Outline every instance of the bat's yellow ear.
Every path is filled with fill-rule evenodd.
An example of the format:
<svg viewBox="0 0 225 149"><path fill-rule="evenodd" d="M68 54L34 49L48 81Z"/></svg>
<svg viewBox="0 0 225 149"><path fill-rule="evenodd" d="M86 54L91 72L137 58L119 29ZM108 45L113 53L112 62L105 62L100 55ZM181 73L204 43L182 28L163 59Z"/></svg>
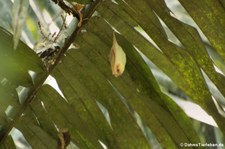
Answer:
<svg viewBox="0 0 225 149"><path fill-rule="evenodd" d="M112 74L116 77L120 76L124 72L126 63L126 55L122 48L117 42L115 34L115 32L113 32L113 43L110 53L110 60L112 72Z"/></svg>

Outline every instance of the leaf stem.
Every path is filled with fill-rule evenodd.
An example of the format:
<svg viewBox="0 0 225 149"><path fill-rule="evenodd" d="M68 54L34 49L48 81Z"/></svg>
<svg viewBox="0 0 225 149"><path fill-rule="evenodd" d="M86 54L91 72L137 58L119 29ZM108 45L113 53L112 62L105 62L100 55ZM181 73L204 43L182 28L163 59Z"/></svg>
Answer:
<svg viewBox="0 0 225 149"><path fill-rule="evenodd" d="M20 118L21 116L33 100L35 99L36 95L36 94L42 86L48 76L53 69L54 69L64 56L64 55L69 47L74 41L75 39L79 34L83 26L86 25L93 14L102 1L103 0L95 0L91 5L89 10L87 14L82 21L82 24L79 26L77 26L73 33L69 37L65 42L64 46L61 48L57 58L56 59L55 63L50 67L48 72L43 73L38 79L40 79L35 82L39 82L38 83L31 87L26 100L24 104L22 104L20 108L16 114L15 115L13 120L9 122L9 124L5 126L3 126L2 130L0 133L0 144L3 143L6 138L10 132L12 128L13 128ZM59 7L66 9L63 7L66 7L64 3L63 5L61 0L53 0L51 1L58 2Z"/></svg>

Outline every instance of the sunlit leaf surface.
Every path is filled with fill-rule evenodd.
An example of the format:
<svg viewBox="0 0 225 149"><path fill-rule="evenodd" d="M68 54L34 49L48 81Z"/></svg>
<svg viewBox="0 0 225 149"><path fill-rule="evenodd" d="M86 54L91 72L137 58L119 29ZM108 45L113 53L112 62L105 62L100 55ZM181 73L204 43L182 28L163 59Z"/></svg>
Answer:
<svg viewBox="0 0 225 149"><path fill-rule="evenodd" d="M7 18L8 11L0 10L1 16L5 23L1 22L0 35L0 134L1 148L15 148L10 132L12 128L18 129L32 148L36 149L63 148L98 149L102 148L115 149L181 148L180 143L224 143L225 121L224 116L225 94L224 85L225 61L224 44L225 34L224 29L225 25L224 4L223 0L211 1L188 1L179 0L179 6L183 6L187 12L186 14L195 24L179 19L171 7L167 7L169 1L159 0L116 0L112 1L108 0L87 0L49 1L30 1L29 6L28 17L24 20L21 6L16 3L7 3L7 9L13 9L15 13L17 8L21 8L21 13L16 17L22 17L19 22L14 19L11 27L11 14ZM112 46L113 35L126 56L126 61L123 73L119 73L119 77L113 75L109 56ZM190 118L196 118L200 121L205 122L188 113L189 118L179 104L180 103L194 103L203 109L208 117L212 116L216 123L210 124L219 128L206 125ZM41 60L35 52L40 49L45 52L45 58ZM18 42L17 50L13 49L13 36ZM83 9L77 10L78 4L84 4ZM7 31L12 32L12 28L19 30L13 35ZM49 75L56 80L55 84L49 80ZM23 34L22 38L23 42L19 40L21 31ZM17 146L18 141L14 140Z"/></svg>

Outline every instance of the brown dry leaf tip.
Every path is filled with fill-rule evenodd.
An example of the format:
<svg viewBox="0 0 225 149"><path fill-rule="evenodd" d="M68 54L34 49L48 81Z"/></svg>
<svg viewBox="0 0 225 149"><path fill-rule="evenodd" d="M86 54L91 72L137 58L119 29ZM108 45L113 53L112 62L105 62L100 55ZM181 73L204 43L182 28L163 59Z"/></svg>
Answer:
<svg viewBox="0 0 225 149"><path fill-rule="evenodd" d="M74 49L80 49L80 45L74 42L72 45Z"/></svg>
<svg viewBox="0 0 225 149"><path fill-rule="evenodd" d="M58 144L57 149L67 149L65 148L69 145L71 138L71 137L69 133L69 130L67 128L63 128L59 130L58 137Z"/></svg>
<svg viewBox="0 0 225 149"><path fill-rule="evenodd" d="M117 42L116 37L114 31L113 33L113 44L111 49L110 54L109 56L111 65L112 73L115 77L117 77L123 74L124 70L125 70L126 60L126 55L122 48Z"/></svg>
<svg viewBox="0 0 225 149"><path fill-rule="evenodd" d="M78 27L81 27L83 19L83 16L82 11L85 6L84 4L80 4L78 3L74 5L74 8L76 12L77 12L79 16L79 20Z"/></svg>

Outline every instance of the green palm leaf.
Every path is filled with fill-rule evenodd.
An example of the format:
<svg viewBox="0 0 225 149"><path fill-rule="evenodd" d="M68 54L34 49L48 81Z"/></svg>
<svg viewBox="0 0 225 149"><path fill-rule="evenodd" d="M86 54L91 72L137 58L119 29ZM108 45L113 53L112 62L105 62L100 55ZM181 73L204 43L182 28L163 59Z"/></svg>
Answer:
<svg viewBox="0 0 225 149"><path fill-rule="evenodd" d="M80 12L68 6L72 4L61 1L56 4L52 3L48 13L53 16L59 10L58 5L67 12L73 12L74 17L84 13L84 18L79 17L75 24L81 21L81 26L67 26L73 33L66 33L61 26L63 36L68 36L59 42L61 47L51 63L43 63L36 53L20 40L16 50L13 49L13 35L0 27L0 77L1 81L0 88L0 134L1 148L15 148L14 139L15 134L9 132L14 128L18 129L32 148L64 148L68 147L84 149L113 148L120 149L171 148L180 148L182 143L192 144L205 143L201 136L197 133L195 124L185 113L168 92L162 90L162 86L155 75L149 61L155 65L167 76L173 81L172 86L179 88L187 99L197 104L213 117L224 136L225 128L225 120L223 116L224 96L224 53L223 49L225 45L223 40L225 35L224 29L224 6L222 1L196 1L188 2L180 0L182 5L192 17L209 41L204 41L196 28L185 23L173 16L165 1L146 0L134 1L128 0L98 1L76 1L80 3L85 3L86 7ZM124 73L119 77L113 77L108 55L112 46L112 37L114 31L118 42L126 54L127 63ZM45 9L45 5L32 2L31 6L34 11L29 16L29 21L33 23L37 20L44 23L44 19L39 15L38 8ZM50 76L55 78L61 91L51 84L47 85L44 81ZM31 31L28 23L24 23L28 39L39 30ZM178 42L170 41L169 29ZM223 71L219 73L215 68L216 66ZM56 19L56 27L61 22ZM58 40L45 39L54 42ZM71 43L77 46L71 48ZM43 1L48 7L47 1ZM32 15L37 14L37 18ZM205 46L210 45L210 49Z"/></svg>

